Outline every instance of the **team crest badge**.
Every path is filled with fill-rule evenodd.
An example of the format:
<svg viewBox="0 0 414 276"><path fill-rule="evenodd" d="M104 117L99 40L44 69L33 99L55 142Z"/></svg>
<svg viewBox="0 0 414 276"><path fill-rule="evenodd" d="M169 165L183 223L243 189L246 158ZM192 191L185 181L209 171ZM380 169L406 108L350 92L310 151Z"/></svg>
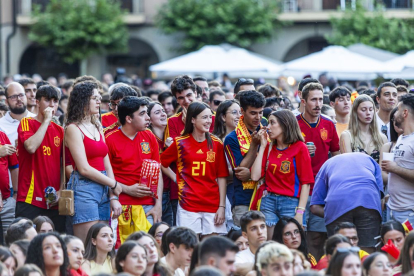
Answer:
<svg viewBox="0 0 414 276"><path fill-rule="evenodd" d="M323 128L323 129L320 130L322 140L324 140L324 141L328 138L328 134L327 130Z"/></svg>
<svg viewBox="0 0 414 276"><path fill-rule="evenodd" d="M141 145L141 149L143 154L149 154L151 153L150 146L148 142L143 142L139 145Z"/></svg>
<svg viewBox="0 0 414 276"><path fill-rule="evenodd" d="M286 160L284 161L282 161L281 164L280 168L280 172L285 173L285 174L290 172L290 168L291 162Z"/></svg>
<svg viewBox="0 0 414 276"><path fill-rule="evenodd" d="M54 136L54 143L56 147L59 147L60 145L60 139L57 135L55 138Z"/></svg>
<svg viewBox="0 0 414 276"><path fill-rule="evenodd" d="M215 162L215 152L214 152L211 150L207 152L207 157L206 161L211 162Z"/></svg>

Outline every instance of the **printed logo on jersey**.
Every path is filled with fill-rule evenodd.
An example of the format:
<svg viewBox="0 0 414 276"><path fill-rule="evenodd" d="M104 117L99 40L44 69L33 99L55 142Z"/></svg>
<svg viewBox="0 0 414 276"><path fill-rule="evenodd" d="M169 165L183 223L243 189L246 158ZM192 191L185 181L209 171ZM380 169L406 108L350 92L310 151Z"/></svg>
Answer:
<svg viewBox="0 0 414 276"><path fill-rule="evenodd" d="M284 161L282 161L280 167L280 172L284 173L287 174L285 173L290 173L290 168L291 162L286 160Z"/></svg>
<svg viewBox="0 0 414 276"><path fill-rule="evenodd" d="M200 149L195 153L199 154L203 154L204 152Z"/></svg>
<svg viewBox="0 0 414 276"><path fill-rule="evenodd" d="M284 154L281 153L280 152L277 156L277 158L279 158Z"/></svg>
<svg viewBox="0 0 414 276"><path fill-rule="evenodd" d="M150 154L151 152L150 146L148 142L142 142L141 144L140 142L142 153L145 154Z"/></svg>
<svg viewBox="0 0 414 276"><path fill-rule="evenodd" d="M214 153L211 149L208 153L207 151L207 157L206 161L209 162L215 162L215 151Z"/></svg>
<svg viewBox="0 0 414 276"><path fill-rule="evenodd" d="M54 139L54 143L56 147L59 147L60 145L60 139L57 135Z"/></svg>
<svg viewBox="0 0 414 276"><path fill-rule="evenodd" d="M322 140L323 140L325 141L328 137L328 131L324 128L320 130Z"/></svg>

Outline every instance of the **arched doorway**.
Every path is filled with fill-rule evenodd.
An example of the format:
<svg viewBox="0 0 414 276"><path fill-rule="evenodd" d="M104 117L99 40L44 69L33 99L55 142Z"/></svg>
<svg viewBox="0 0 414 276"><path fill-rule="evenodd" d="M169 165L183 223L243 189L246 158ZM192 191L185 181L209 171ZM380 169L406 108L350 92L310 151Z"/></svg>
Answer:
<svg viewBox="0 0 414 276"><path fill-rule="evenodd" d="M159 62L159 59L157 54L151 45L139 39L131 38L128 43L128 47L129 49L128 53L122 54L113 54L107 56L107 67L109 70L109 72L115 72L117 68L124 68L127 75L131 75L135 74L142 78L146 78L151 76L149 70L149 66Z"/></svg>
<svg viewBox="0 0 414 276"><path fill-rule="evenodd" d="M70 64L64 62L62 58L57 52L52 49L43 47L35 44L31 44L24 52L21 57L19 65L19 71L21 74L25 73L31 75L36 73L41 75L45 79L51 76L57 77L59 73L63 73L67 74L69 78L76 78L79 74L79 63L77 62Z"/></svg>
<svg viewBox="0 0 414 276"><path fill-rule="evenodd" d="M305 39L299 42L292 47L290 49L285 56L283 60L285 62L287 62L307 55L316 52L320 51L324 48L328 46L329 46L329 44L325 38L321 36L316 36L318 37L313 37Z"/></svg>

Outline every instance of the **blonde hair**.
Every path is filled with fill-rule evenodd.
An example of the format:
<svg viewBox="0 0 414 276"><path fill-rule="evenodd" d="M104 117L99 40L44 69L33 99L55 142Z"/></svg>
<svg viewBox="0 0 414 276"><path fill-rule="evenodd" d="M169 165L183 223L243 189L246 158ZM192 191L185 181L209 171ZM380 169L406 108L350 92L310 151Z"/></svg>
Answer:
<svg viewBox="0 0 414 276"><path fill-rule="evenodd" d="M261 249L258 253L257 258L256 265L259 271L260 271L279 258L284 258L289 262L293 262L294 259L292 254L288 247L282 244L278 243L269 243Z"/></svg>
<svg viewBox="0 0 414 276"><path fill-rule="evenodd" d="M375 105L371 97L367 95L359 95L354 101L351 111L349 125L348 130L351 135L351 146L353 149L357 147L362 148L360 149L365 149L366 145L362 140L359 135L360 132L359 125L360 124L357 111L360 104L367 101L371 102L373 106L374 110L373 118L370 124L369 129L372 137L372 141L376 149L380 150L383 144L383 141L381 137L381 134L377 126L375 110Z"/></svg>

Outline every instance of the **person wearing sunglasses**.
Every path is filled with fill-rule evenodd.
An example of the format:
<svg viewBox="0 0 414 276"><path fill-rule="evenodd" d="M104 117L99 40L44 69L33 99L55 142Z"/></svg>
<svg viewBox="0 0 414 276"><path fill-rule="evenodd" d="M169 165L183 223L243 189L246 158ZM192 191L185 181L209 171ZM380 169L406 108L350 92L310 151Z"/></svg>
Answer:
<svg viewBox="0 0 414 276"><path fill-rule="evenodd" d="M214 91L210 93L209 101L209 105L211 109L215 112L217 111L219 105L224 101L225 101L225 95L223 92L219 91Z"/></svg>
<svg viewBox="0 0 414 276"><path fill-rule="evenodd" d="M106 135L113 131L118 129L122 125L119 123L118 110L118 106L120 102L124 97L129 96L138 96L137 92L132 88L127 85L120 85L113 88L111 96L109 106L111 108L111 112L106 113L101 116L102 123L104 135Z"/></svg>
<svg viewBox="0 0 414 276"><path fill-rule="evenodd" d="M336 252L333 256L330 262L327 270L325 275L338 276L362 276L362 268L361 261L357 254L359 248L352 247L350 248L337 248Z"/></svg>
<svg viewBox="0 0 414 276"><path fill-rule="evenodd" d="M255 90L254 81L255 80L251 79L239 78L234 87L234 96L236 96L240 91Z"/></svg>
<svg viewBox="0 0 414 276"><path fill-rule="evenodd" d="M397 102L398 92L396 86L391 82L384 82L378 87L377 92L376 98L379 104L379 109L376 115L376 120L378 128L380 132L385 134L390 142L390 114L393 108L396 106Z"/></svg>

